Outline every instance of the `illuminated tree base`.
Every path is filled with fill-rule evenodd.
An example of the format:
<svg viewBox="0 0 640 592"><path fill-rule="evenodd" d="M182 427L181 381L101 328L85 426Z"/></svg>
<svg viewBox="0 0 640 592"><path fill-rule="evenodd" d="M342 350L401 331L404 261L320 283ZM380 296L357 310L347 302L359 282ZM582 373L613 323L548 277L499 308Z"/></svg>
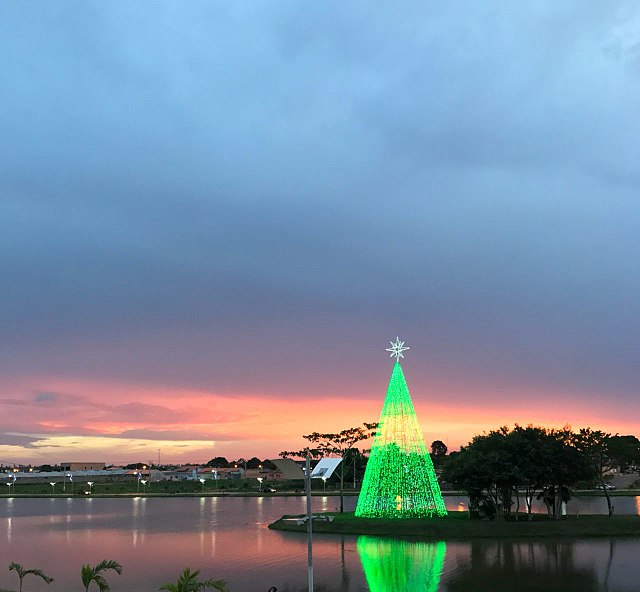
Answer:
<svg viewBox="0 0 640 592"><path fill-rule="evenodd" d="M435 543L413 542L383 539L377 537L361 536L357 542L357 548L370 592L437 592L439 585L446 553L446 543L442 541Z"/></svg>
<svg viewBox="0 0 640 592"><path fill-rule="evenodd" d="M356 516L375 518L443 517L447 514L435 471L420 428L400 364L395 363L380 419L378 430L374 439L355 513Z"/></svg>

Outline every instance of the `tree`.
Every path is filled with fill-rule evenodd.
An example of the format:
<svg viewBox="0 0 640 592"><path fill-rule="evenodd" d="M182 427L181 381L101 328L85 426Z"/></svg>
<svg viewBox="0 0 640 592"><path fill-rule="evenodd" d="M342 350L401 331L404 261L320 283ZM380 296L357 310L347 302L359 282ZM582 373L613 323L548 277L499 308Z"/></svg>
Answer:
<svg viewBox="0 0 640 592"><path fill-rule="evenodd" d="M630 466L636 466L640 461L640 440L636 437L632 435L612 435L609 439L607 444L608 452L610 459L624 469Z"/></svg>
<svg viewBox="0 0 640 592"><path fill-rule="evenodd" d="M558 430L549 430L540 427L528 426L524 428L516 425L513 430L505 427L474 437L467 447L462 447L459 453L452 454L444 470L445 480L468 492L470 498L469 507L472 514L483 511L490 516L511 514L514 496L516 500L516 518L520 507L519 488L524 488L528 517L532 519L532 499L535 492L539 492L538 498L545 503L549 517L560 518L562 503L570 499L570 486L579 481L588 478L592 473L586 458L572 443L572 433L569 427Z"/></svg>
<svg viewBox="0 0 640 592"><path fill-rule="evenodd" d="M437 440L431 443L431 454L434 456L444 456L447 454L448 450L447 446L440 440Z"/></svg>
<svg viewBox="0 0 640 592"><path fill-rule="evenodd" d="M262 462L259 458L255 457L253 457L246 461L246 468L249 469L258 469L262 466Z"/></svg>
<svg viewBox="0 0 640 592"><path fill-rule="evenodd" d="M90 584L93 582L98 586L100 592L107 592L111 589L102 573L108 570L114 570L119 576L122 572L122 566L117 562L113 560L103 560L94 567L87 565L83 565L81 569L81 576L82 582L85 587L85 592L88 592Z"/></svg>
<svg viewBox="0 0 640 592"><path fill-rule="evenodd" d="M302 437L316 446L313 448L306 448L300 451L293 452L285 451L281 452L280 456L286 457L290 456L301 457L305 457L308 455L314 458L331 455L340 457L344 460L340 465L340 513L344 513L344 498L343 494L344 488L345 459L356 443L370 439L374 434L379 424L365 422L362 427L356 427L348 428L337 433L323 433L315 432Z"/></svg>
<svg viewBox="0 0 640 592"><path fill-rule="evenodd" d="M212 459L206 464L207 467L216 468L228 468L230 465L229 461L226 458L222 457L216 457Z"/></svg>
<svg viewBox="0 0 640 592"><path fill-rule="evenodd" d="M32 575L36 576L40 578L48 584L51 584L55 579L45 574L42 570L38 569L26 569L20 564L13 562L9 566L9 570L17 573L19 580L19 592L22 592L23 586L23 579L28 575Z"/></svg>
<svg viewBox="0 0 640 592"><path fill-rule="evenodd" d="M615 463L610 460L609 451L609 443L611 439L611 434L589 428L581 428L578 433L572 435L572 442L575 448L584 455L590 464L593 471L601 486L607 502L609 518L613 515L613 508L610 496L604 480L604 473L612 468Z"/></svg>
<svg viewBox="0 0 640 592"><path fill-rule="evenodd" d="M165 584L159 588L160 591L175 592L202 592L208 589L214 590L218 592L227 592L228 590L225 580L220 580L208 579L202 581L198 579L200 572L199 570L192 571L189 567L186 567L175 583L169 583Z"/></svg>

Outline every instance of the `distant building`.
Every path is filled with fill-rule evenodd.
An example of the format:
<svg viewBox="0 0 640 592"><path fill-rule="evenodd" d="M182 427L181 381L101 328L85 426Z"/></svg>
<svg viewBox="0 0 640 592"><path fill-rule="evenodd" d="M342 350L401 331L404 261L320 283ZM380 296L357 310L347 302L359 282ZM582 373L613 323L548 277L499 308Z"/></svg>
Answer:
<svg viewBox="0 0 640 592"><path fill-rule="evenodd" d="M67 471L71 472L78 471L87 471L104 470L106 466L106 463L92 462L60 462L61 471Z"/></svg>

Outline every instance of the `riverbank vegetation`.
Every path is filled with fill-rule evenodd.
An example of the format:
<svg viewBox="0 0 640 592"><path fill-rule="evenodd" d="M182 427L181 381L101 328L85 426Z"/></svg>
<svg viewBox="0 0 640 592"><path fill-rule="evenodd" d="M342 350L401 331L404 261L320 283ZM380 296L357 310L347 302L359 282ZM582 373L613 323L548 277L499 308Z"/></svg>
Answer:
<svg viewBox="0 0 640 592"><path fill-rule="evenodd" d="M575 489L597 482L608 502L609 516L614 514L608 487L605 481L605 474L623 463L630 455L640 453L640 442L634 437L622 437L587 428L575 432L568 426L559 430L532 426L522 427L517 425L512 429L504 427L474 437L470 443L451 455L443 465L442 480L468 493L470 516L476 518L519 517L521 508L525 509L527 520L533 520L533 498L540 500L545 504L549 517L559 519L566 510L566 504L571 498Z"/></svg>

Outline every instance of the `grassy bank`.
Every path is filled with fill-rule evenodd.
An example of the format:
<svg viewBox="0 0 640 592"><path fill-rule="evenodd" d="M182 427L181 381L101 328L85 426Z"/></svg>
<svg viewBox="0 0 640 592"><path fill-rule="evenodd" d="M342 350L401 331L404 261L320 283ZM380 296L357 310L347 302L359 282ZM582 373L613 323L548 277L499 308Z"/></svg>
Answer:
<svg viewBox="0 0 640 592"><path fill-rule="evenodd" d="M531 523L524 516L518 521L508 521L500 520L492 521L470 520L466 512L451 512L447 518L421 519L365 519L355 517L353 513L335 514L327 514L335 516L333 522L314 520L313 529L315 533L354 534L389 536L416 537L431 540L462 540L480 538L511 538L625 536L640 536L640 517L625 515L611 517L594 515L571 516L559 521L548 519L544 516L537 515ZM305 532L305 524L299 525L293 520L286 520L295 516L285 516L268 526L272 529L293 532Z"/></svg>

